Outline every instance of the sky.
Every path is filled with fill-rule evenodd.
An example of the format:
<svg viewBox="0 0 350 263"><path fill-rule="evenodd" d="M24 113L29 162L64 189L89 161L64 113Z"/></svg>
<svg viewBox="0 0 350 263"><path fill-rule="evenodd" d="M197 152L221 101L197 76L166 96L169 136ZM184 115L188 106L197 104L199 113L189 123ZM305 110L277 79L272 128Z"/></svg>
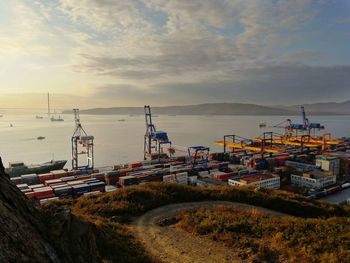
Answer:
<svg viewBox="0 0 350 263"><path fill-rule="evenodd" d="M253 103L266 105L289 104L350 100L350 0L140 0L41 0L10 0L0 2L0 108L46 108L46 92L51 94L53 107L58 109L124 106L197 104L211 102L230 102Z"/></svg>

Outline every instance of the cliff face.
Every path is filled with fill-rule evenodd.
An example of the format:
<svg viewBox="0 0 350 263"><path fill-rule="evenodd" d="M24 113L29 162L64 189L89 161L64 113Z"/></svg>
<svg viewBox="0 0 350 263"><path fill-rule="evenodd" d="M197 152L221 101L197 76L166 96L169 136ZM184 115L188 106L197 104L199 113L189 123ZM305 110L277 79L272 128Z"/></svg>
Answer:
<svg viewBox="0 0 350 263"><path fill-rule="evenodd" d="M0 171L0 236L0 262L59 262L55 253L48 242L44 239L45 228L40 220L41 212L30 202L26 198L10 180Z"/></svg>
<svg viewBox="0 0 350 263"><path fill-rule="evenodd" d="M93 227L89 224L81 221L66 211L56 211L49 215L43 211L32 202L27 199L16 186L12 184L0 168L0 263L11 262L37 262L44 263L48 262L52 263L67 262L101 262L98 251Z"/></svg>

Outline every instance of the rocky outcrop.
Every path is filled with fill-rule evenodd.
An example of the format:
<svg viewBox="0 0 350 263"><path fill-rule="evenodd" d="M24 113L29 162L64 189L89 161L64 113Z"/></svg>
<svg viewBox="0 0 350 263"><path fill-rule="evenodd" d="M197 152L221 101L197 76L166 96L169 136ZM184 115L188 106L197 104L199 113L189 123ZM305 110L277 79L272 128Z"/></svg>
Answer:
<svg viewBox="0 0 350 263"><path fill-rule="evenodd" d="M0 169L0 247L0 262L60 262L54 250L44 236L45 236L45 228L40 220L41 214L40 210L23 195L16 186L12 184L2 169ZM0 167L3 167L1 162Z"/></svg>
<svg viewBox="0 0 350 263"><path fill-rule="evenodd" d="M83 222L64 209L51 211L51 215L45 212L37 205L33 202L27 199L23 193L14 185L11 182L2 169L0 169L0 263L11 262L35 262L46 263L85 262L101 262L97 248L93 225Z"/></svg>

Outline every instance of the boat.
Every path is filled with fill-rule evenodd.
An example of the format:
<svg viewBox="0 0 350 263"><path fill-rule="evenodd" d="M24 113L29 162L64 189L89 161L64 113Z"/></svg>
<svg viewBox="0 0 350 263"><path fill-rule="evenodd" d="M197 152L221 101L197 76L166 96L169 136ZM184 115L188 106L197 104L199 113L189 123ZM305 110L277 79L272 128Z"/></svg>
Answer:
<svg viewBox="0 0 350 263"><path fill-rule="evenodd" d="M0 117L2 117L4 116L0 114Z"/></svg>
<svg viewBox="0 0 350 263"><path fill-rule="evenodd" d="M11 162L9 163L9 167L5 169L8 174L12 177L18 177L22 175L31 174L41 174L50 172L50 171L63 169L63 168L67 162L67 160L56 160L58 161L51 160L53 161L43 163L41 164L25 165L23 162L19 161L15 162Z"/></svg>
<svg viewBox="0 0 350 263"><path fill-rule="evenodd" d="M126 121L124 120L126 119L120 119L117 121L122 122Z"/></svg>
<svg viewBox="0 0 350 263"><path fill-rule="evenodd" d="M59 115L59 116L57 119L53 114L52 116L51 114L50 107L50 95L48 92L47 96L48 104L48 115L49 117L51 115L51 118L49 119L53 122L57 122L55 121L61 122L65 120ZM54 110L54 114L56 114L56 110Z"/></svg>
<svg viewBox="0 0 350 263"><path fill-rule="evenodd" d="M40 136L36 138L38 139L36 140L42 140L46 138L44 136Z"/></svg>
<svg viewBox="0 0 350 263"><path fill-rule="evenodd" d="M36 119L43 119L43 117L41 116L36 115Z"/></svg>
<svg viewBox="0 0 350 263"><path fill-rule="evenodd" d="M265 122L261 122L259 125L259 128L265 128L267 126Z"/></svg>
<svg viewBox="0 0 350 263"><path fill-rule="evenodd" d="M53 116L51 116L50 120L53 121L59 121L60 122L65 120L62 118L61 118L60 114L58 118L56 118Z"/></svg>

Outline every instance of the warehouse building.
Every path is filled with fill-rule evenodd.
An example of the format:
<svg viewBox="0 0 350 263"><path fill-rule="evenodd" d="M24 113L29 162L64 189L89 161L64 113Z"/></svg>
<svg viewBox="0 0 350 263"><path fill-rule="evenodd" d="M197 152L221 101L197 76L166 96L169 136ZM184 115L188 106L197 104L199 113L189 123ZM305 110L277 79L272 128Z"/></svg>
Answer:
<svg viewBox="0 0 350 263"><path fill-rule="evenodd" d="M228 184L232 186L255 186L260 188L275 189L279 189L280 187L280 177L278 176L273 176L265 174L253 174L255 175L251 175L240 178L234 179L229 179Z"/></svg>
<svg viewBox="0 0 350 263"><path fill-rule="evenodd" d="M299 186L303 186L317 189L321 189L328 186L332 185L336 183L336 176L329 173L327 173L320 171L316 171L309 173L305 173L302 175L298 175L292 174L291 177L291 183Z"/></svg>

